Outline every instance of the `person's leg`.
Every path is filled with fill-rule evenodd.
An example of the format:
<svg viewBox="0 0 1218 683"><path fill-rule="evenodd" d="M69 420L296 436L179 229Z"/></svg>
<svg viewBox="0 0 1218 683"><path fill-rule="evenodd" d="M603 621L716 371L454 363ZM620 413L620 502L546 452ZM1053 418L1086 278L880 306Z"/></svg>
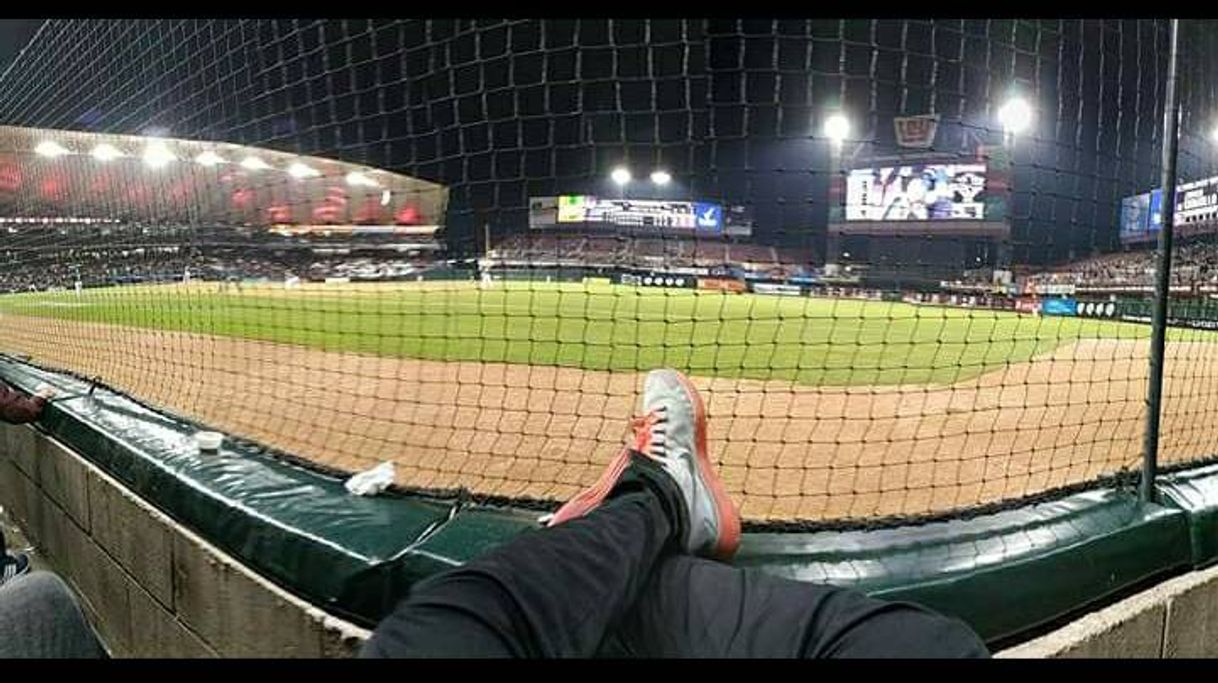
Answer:
<svg viewBox="0 0 1218 683"><path fill-rule="evenodd" d="M665 558L655 569L644 590L619 628L608 639L600 654L657 657L746 657L750 658L891 657L988 657L986 646L966 624L911 604L880 601L851 590L778 578L754 569L746 570L680 554Z"/></svg>
<svg viewBox="0 0 1218 683"><path fill-rule="evenodd" d="M0 587L0 659L17 658L103 658L104 652L69 588L55 574L37 571L16 578Z"/></svg>
<svg viewBox="0 0 1218 683"><path fill-rule="evenodd" d="M672 528L657 494L641 489L614 498L587 516L551 529L532 532L462 567L424 581L377 627L362 656L588 657L596 653L606 633L634 603L655 562L672 537Z"/></svg>
<svg viewBox="0 0 1218 683"><path fill-rule="evenodd" d="M365 656L514 656L583 657L595 655L604 639L633 604L665 549L730 556L739 542L739 519L706 455L704 406L688 381L674 371L656 371L648 374L643 399L644 416L633 421L634 443L612 462L598 482L560 508L553 516L550 529L530 533L462 567L421 582L377 628L361 654Z"/></svg>

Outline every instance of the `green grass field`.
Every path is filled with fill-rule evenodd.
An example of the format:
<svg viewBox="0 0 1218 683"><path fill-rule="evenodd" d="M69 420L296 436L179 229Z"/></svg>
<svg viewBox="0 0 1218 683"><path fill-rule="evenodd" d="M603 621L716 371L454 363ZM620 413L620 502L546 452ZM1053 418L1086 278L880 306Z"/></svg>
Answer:
<svg viewBox="0 0 1218 683"><path fill-rule="evenodd" d="M555 365L598 370L632 370L668 365L700 375L785 380L817 385L940 384L965 379L1012 362L1024 361L1081 338L1147 338L1148 326L1071 318L1039 318L991 311L920 307L907 304L757 295L730 295L607 285L512 283L481 291L472 285L318 290L247 289L242 293L220 293L215 285L110 288L84 291L0 296L0 313L220 335L398 357Z"/></svg>

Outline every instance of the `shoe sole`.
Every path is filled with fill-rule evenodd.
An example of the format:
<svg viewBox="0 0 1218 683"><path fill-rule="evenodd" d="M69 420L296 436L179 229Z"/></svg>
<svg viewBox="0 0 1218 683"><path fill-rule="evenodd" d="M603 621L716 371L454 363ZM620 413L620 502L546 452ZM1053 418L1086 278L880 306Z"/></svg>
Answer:
<svg viewBox="0 0 1218 683"><path fill-rule="evenodd" d="M695 414L695 449L698 460L697 473L704 487L709 490L715 503L719 532L715 546L711 553L715 559L728 560L735 554L739 546L741 533L741 525L740 518L710 460L707 444L707 422L704 403L700 394L683 373L673 372L692 402Z"/></svg>
<svg viewBox="0 0 1218 683"><path fill-rule="evenodd" d="M592 487L584 490L568 501L559 509L547 523L548 528L585 515L600 505L618 482L630 461L630 452L628 448L623 448Z"/></svg>

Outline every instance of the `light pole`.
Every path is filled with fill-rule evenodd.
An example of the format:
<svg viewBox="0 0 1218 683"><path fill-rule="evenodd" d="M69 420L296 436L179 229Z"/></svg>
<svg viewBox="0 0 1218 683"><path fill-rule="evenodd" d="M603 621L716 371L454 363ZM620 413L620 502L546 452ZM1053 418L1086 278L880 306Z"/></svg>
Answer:
<svg viewBox="0 0 1218 683"><path fill-rule="evenodd" d="M846 188L841 166L843 143L850 134L851 128L850 121L843 112L838 111L829 114L824 120L822 128L822 135L830 141L830 153L831 190L836 182L842 191L838 201L845 201ZM827 254L833 254L834 262L838 252L840 237L831 233L827 237ZM849 254L844 254L844 258L849 258Z"/></svg>
<svg viewBox="0 0 1218 683"><path fill-rule="evenodd" d="M1009 175L1009 187L1013 187L1016 180L1015 150L1017 137L1031 127L1034 117L1034 111L1027 101L1017 95L1011 95L997 111L997 117L1003 131L1003 145L1006 150L1006 157L1007 171ZM1004 255L1000 255L999 259L1004 267L1008 266L1009 244L1004 240L1003 245ZM1007 221L1009 225L1012 219L1008 213Z"/></svg>

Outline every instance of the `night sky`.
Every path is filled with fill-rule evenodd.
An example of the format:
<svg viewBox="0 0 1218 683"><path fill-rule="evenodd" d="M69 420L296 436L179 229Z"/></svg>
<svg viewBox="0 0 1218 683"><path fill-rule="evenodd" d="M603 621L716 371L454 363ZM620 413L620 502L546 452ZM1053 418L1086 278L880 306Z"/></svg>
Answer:
<svg viewBox="0 0 1218 683"><path fill-rule="evenodd" d="M0 74L3 72L35 33L44 20L40 19L25 19L13 20L5 19L0 21Z"/></svg>

